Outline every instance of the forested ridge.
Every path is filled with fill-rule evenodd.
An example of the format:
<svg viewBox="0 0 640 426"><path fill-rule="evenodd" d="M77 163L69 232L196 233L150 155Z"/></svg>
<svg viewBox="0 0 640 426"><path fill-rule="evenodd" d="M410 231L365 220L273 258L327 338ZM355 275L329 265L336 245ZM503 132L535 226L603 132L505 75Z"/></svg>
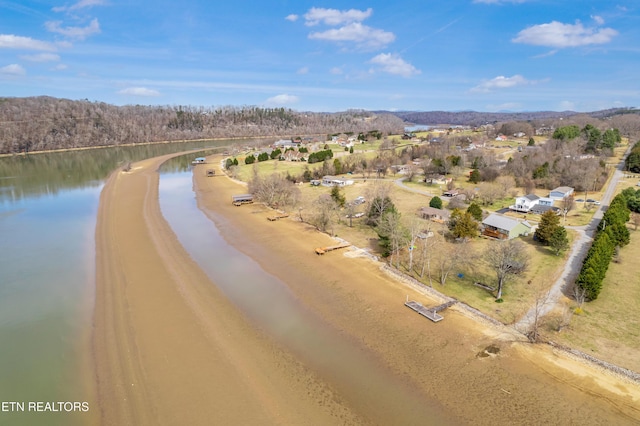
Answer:
<svg viewBox="0 0 640 426"><path fill-rule="evenodd" d="M401 119L390 114L377 114L357 110L335 113L298 112L285 108L264 108L253 106L200 107L186 106L116 106L100 102L78 101L48 97L31 97L27 98L0 98L0 154L118 145L137 143L215 138L274 136L298 136L344 132L365 132L376 130L385 133L402 133L404 124Z"/></svg>
<svg viewBox="0 0 640 426"><path fill-rule="evenodd" d="M593 118L606 119L621 115L640 114L640 110L633 108L615 108L585 113L580 113L572 111L561 111L563 112L549 111L513 112L494 112L460 111L455 112L445 111L397 111L391 113L408 122L425 125L440 125L444 124L453 125L460 125L479 126L485 124L491 124L514 121L523 122L536 122L549 124L551 122L557 121L578 116L582 116ZM379 113L385 113L385 111L376 111Z"/></svg>

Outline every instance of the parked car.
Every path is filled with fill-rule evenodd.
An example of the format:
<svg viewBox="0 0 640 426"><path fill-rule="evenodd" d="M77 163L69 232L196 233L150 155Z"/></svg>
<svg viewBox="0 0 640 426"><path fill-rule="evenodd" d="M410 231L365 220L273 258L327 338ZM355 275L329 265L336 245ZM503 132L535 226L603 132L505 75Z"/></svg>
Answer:
<svg viewBox="0 0 640 426"><path fill-rule="evenodd" d="M599 201L592 199L587 199L586 201L587 203L591 203L596 205L600 205L600 201Z"/></svg>
<svg viewBox="0 0 640 426"><path fill-rule="evenodd" d="M360 197L355 198L353 202L354 205L359 205L365 203L366 200L365 199L363 196L358 196Z"/></svg>
<svg viewBox="0 0 640 426"><path fill-rule="evenodd" d="M573 201L578 202L584 202L584 200L582 199L576 199Z"/></svg>

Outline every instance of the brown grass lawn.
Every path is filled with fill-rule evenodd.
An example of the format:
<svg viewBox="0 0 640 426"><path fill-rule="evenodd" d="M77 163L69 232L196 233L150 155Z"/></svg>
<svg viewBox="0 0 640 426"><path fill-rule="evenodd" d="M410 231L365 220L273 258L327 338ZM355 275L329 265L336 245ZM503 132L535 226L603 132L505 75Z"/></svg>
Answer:
<svg viewBox="0 0 640 426"><path fill-rule="evenodd" d="M511 323L519 319L533 304L537 294L543 289L549 288L561 273L566 255L555 256L548 249L534 242L532 236L521 238L527 245L530 256L529 270L522 276L515 278L505 286L503 293L504 303L496 304L493 296L488 291L474 285L474 282L481 282L495 287L495 274L481 262L481 255L493 241L477 239L468 243L468 255L464 263L454 270L450 275L446 285L442 286L436 281L432 282L436 289L450 296L457 298L506 323ZM348 202L359 196L367 196L372 186L383 182L391 187L391 198L407 224L413 219L418 208L429 205L430 196L415 193L397 186L392 182L399 177L389 174L384 180L370 179L364 180L354 174L355 184L341 189ZM331 230L336 235L359 247L368 249L375 254L379 253L377 234L372 228L364 224L364 218L353 219L350 226L345 212L341 211L339 217ZM297 216L301 214L306 220L313 213L315 200L322 194L331 192L329 187L312 187L306 183L298 187L301 191L301 203L292 213ZM256 165L260 173L289 172L293 175L300 175L306 165L310 168L321 167L321 164L296 163L267 161ZM577 226L587 224L591 219L593 212L586 212L578 206L568 215L566 225ZM437 185L429 186L421 182L407 182L408 187L438 195L445 189ZM379 143L356 144L356 149L368 156L376 155ZM513 197L496 201L492 206L482 206L485 210L494 211L513 203ZM239 167L239 175L242 180L249 180L253 172L253 165ZM456 179L457 187L469 187L474 185L467 182L463 175ZM637 179L628 179L629 183L620 185L620 189L637 183ZM369 204L364 204L358 207L358 212L366 212ZM577 235L569 231L569 236L572 242ZM527 219L535 223L537 218L531 215ZM335 148L336 155L340 155L341 148ZM636 272L640 277L640 264ZM447 199L443 198L446 206Z"/></svg>
<svg viewBox="0 0 640 426"><path fill-rule="evenodd" d="M482 255L495 241L483 238L479 238L469 242L465 261L453 270L444 286L440 285L434 273L432 285L438 291L462 301L503 322L508 324L518 320L533 304L538 293L549 288L561 273L566 255L555 256L548 248L544 247L533 241L533 236L520 238L526 244L529 255L529 264L527 272L521 276L515 277L504 286L503 293L503 303L499 304L495 302L495 295L487 290L474 285L475 281L494 287L496 283L495 273L483 262ZM428 285L429 279L425 276L422 281ZM574 241L575 235L570 232L570 240ZM415 273L414 278L421 279ZM457 244L449 242L445 244Z"/></svg>
<svg viewBox="0 0 640 426"><path fill-rule="evenodd" d="M547 324L547 333L549 338L581 350L592 355L635 371L640 371L640 301L640 263L637 258L640 251L640 230L636 231L632 225L628 225L631 233L631 243L620 251L620 262L610 264L601 292L597 300L587 303L583 307L583 313L573 315L569 327L559 333L555 331L555 326L558 322L556 318L550 318ZM630 186L639 189L640 175L630 174L619 182L616 193ZM576 304L572 300L568 307L575 310Z"/></svg>
<svg viewBox="0 0 640 426"><path fill-rule="evenodd" d="M597 300L583 304L583 314L573 314L569 327L558 333L554 331L554 320L550 320L547 329L548 338L573 347L592 355L635 371L640 371L640 292L640 263L637 259L640 252L640 231L631 231L631 243L620 251L620 263L611 263L603 284L603 288ZM576 303L572 302L569 307L576 308Z"/></svg>

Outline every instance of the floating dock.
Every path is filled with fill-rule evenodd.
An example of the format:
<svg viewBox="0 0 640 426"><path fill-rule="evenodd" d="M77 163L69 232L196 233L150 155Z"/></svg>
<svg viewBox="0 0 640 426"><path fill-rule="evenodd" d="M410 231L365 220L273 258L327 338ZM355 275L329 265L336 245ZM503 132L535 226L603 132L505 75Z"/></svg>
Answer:
<svg viewBox="0 0 640 426"><path fill-rule="evenodd" d="M434 322L438 322L445 318L437 313L451 306L458 301L450 301L440 305L433 308L428 308L424 306L418 302L414 301L407 301L404 305Z"/></svg>
<svg viewBox="0 0 640 426"><path fill-rule="evenodd" d="M270 216L266 218L270 221L276 221L280 219L289 217L289 214L285 213L281 213L283 214L274 215L276 216Z"/></svg>
<svg viewBox="0 0 640 426"><path fill-rule="evenodd" d="M352 244L345 243L332 246L316 248L315 250L316 254L320 255L324 255L327 252L339 249L345 248L350 246Z"/></svg>

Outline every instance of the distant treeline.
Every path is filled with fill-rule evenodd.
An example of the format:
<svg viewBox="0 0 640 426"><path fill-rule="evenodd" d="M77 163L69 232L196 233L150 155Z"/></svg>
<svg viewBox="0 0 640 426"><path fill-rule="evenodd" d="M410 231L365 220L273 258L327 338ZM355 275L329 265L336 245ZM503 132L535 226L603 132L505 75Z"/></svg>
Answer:
<svg viewBox="0 0 640 426"><path fill-rule="evenodd" d="M366 132L376 129L386 134L403 132L404 124L400 118L390 114L378 114L356 110L339 113L324 113L298 112L285 108L264 108L252 106L235 107L231 106L211 108L187 106L116 106L100 102L78 101L46 97L0 98L0 154L118 145L137 143L215 138L258 137L263 136L299 136L340 132Z"/></svg>
<svg viewBox="0 0 640 426"><path fill-rule="evenodd" d="M437 125L441 124L479 126L486 124L493 124L512 121L521 122L526 122L537 121L541 124L550 124L553 122L576 116L586 116L591 118L606 119L621 115L640 115L640 110L633 108L616 108L586 113L580 113L572 111L564 111L560 112L550 111L524 112L501 112L491 113L487 112L467 111L450 112L448 111L406 111L390 112L407 122L425 125ZM378 111L378 113L384 113L387 111Z"/></svg>

